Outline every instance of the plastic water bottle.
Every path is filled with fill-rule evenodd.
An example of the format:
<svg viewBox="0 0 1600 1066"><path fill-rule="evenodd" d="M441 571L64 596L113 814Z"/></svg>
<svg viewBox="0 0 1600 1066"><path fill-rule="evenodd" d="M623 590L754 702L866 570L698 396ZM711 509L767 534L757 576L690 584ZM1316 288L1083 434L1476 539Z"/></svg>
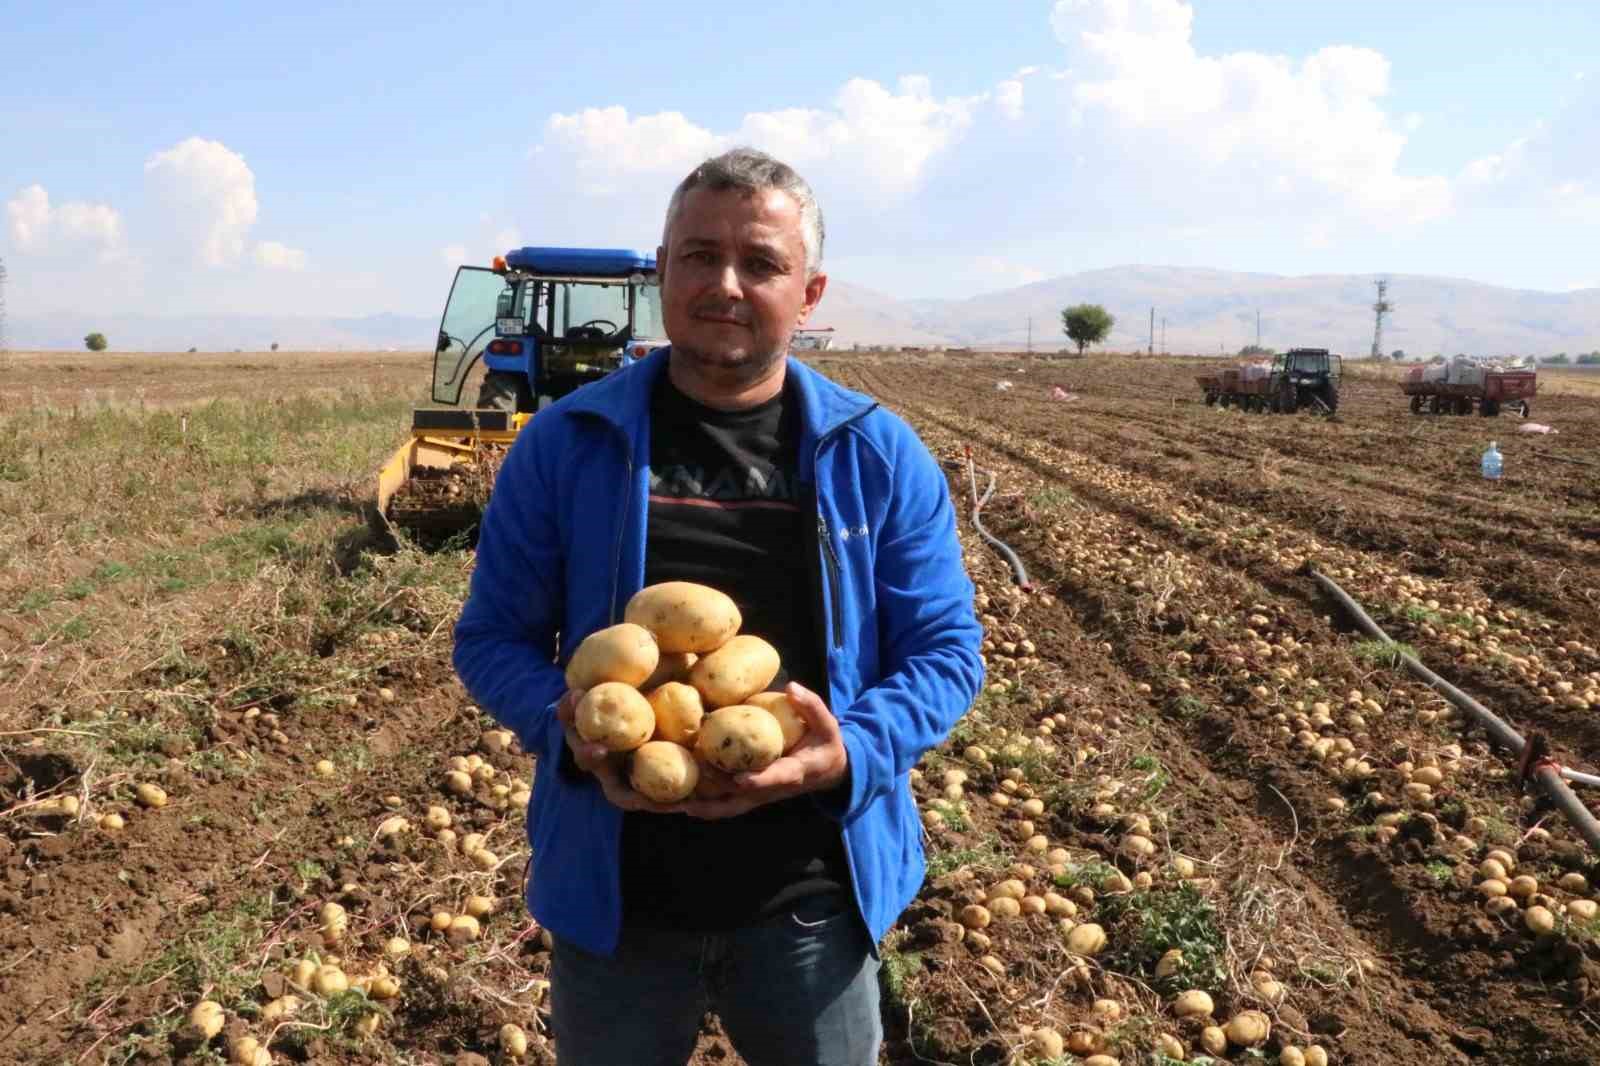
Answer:
<svg viewBox="0 0 1600 1066"><path fill-rule="evenodd" d="M1492 441L1483 455L1481 463L1482 475L1485 479L1494 480L1500 480L1502 473L1502 457L1497 448L1497 443Z"/></svg>

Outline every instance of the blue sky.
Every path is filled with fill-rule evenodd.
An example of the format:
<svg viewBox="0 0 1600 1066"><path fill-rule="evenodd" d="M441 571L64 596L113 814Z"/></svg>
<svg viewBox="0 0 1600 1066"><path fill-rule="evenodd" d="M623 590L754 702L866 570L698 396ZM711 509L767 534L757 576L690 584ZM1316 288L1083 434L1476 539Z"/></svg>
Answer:
<svg viewBox="0 0 1600 1066"><path fill-rule="evenodd" d="M1413 3L1078 0L1057 3L436 5L18 4L0 0L6 60L0 72L0 248L12 278L7 300L14 315L79 307L86 298L117 312L435 313L457 261L483 262L510 242L654 246L669 189L695 161L729 143L752 142L793 160L815 183L829 221L829 273L900 297L969 295L1068 272L1137 262L1294 274L1357 272L1436 273L1553 292L1600 285L1600 63L1600 3Z"/></svg>

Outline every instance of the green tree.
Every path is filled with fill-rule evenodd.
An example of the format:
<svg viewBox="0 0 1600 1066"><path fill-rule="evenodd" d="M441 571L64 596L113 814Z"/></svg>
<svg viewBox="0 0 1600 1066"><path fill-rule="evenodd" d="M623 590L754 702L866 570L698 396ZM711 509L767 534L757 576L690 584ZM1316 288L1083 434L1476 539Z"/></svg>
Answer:
<svg viewBox="0 0 1600 1066"><path fill-rule="evenodd" d="M98 352L106 350L108 346L108 342L104 334L97 332L92 332L83 339L86 347L89 351Z"/></svg>
<svg viewBox="0 0 1600 1066"><path fill-rule="evenodd" d="M1251 343L1246 345L1240 349L1238 355L1245 358L1258 357L1271 357L1277 354L1275 350L1268 347Z"/></svg>
<svg viewBox="0 0 1600 1066"><path fill-rule="evenodd" d="M1542 361L1548 365L1567 365L1570 361L1569 356L1563 352L1552 356L1548 356Z"/></svg>
<svg viewBox="0 0 1600 1066"><path fill-rule="evenodd" d="M273 352L277 352L279 350L279 346L278 342L272 342L269 349Z"/></svg>
<svg viewBox="0 0 1600 1066"><path fill-rule="evenodd" d="M1600 349L1593 352L1579 356L1576 362L1580 365L1600 365Z"/></svg>
<svg viewBox="0 0 1600 1066"><path fill-rule="evenodd" d="M1062 310L1061 314L1063 329L1067 336L1076 343L1080 357L1087 345L1099 343L1107 337L1116 320L1102 306L1093 304L1079 304Z"/></svg>
<svg viewBox="0 0 1600 1066"><path fill-rule="evenodd" d="M1396 349L1391 354L1391 360L1398 362L1403 361L1407 358L1404 349Z"/></svg>

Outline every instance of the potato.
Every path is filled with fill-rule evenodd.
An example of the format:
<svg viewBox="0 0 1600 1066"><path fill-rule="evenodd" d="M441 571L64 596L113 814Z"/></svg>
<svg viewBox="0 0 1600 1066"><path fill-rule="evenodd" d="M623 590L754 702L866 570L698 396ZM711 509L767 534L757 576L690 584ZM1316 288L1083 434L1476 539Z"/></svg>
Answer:
<svg viewBox="0 0 1600 1066"><path fill-rule="evenodd" d="M617 682L635 687L648 679L656 669L660 653L650 630L629 621L594 632L583 639L570 661L564 674L569 688L582 692L604 682Z"/></svg>
<svg viewBox="0 0 1600 1066"><path fill-rule="evenodd" d="M208 1040L218 1034L223 1029L226 1020L222 1007L218 1002L210 1000L201 1000L191 1010L189 1020L194 1029Z"/></svg>
<svg viewBox="0 0 1600 1066"><path fill-rule="evenodd" d="M766 689L778 672L781 662L775 648L760 637L746 634L732 637L723 646L699 659L690 670L689 680L710 707L723 707L741 704L749 697Z"/></svg>
<svg viewBox="0 0 1600 1066"><path fill-rule="evenodd" d="M690 746L694 744L704 716L704 709L699 691L691 685L679 682L668 682L648 692L646 697L654 712L655 729L652 739Z"/></svg>
<svg viewBox="0 0 1600 1066"><path fill-rule="evenodd" d="M1211 996L1203 990L1193 989L1179 995L1174 1003L1174 1012L1178 1018L1197 1017L1205 1017L1211 1014L1214 1006Z"/></svg>
<svg viewBox="0 0 1600 1066"><path fill-rule="evenodd" d="M628 751L638 748L650 738L656 727L655 714L648 700L629 684L618 682L602 682L587 691L576 709L575 720L577 731L586 741L601 745L612 751Z"/></svg>
<svg viewBox="0 0 1600 1066"><path fill-rule="evenodd" d="M1270 1019L1262 1011L1246 1010L1235 1016L1223 1027L1225 1035L1231 1043L1244 1047L1255 1047L1265 1043L1270 1033Z"/></svg>
<svg viewBox="0 0 1600 1066"><path fill-rule="evenodd" d="M633 753L629 776L633 789L655 802L665 804L679 802L694 792L699 780L699 767L688 748L668 740L653 740L644 744Z"/></svg>
<svg viewBox="0 0 1600 1066"><path fill-rule="evenodd" d="M793 750L807 731L806 720L784 692L758 692L748 697L744 702L750 705L760 707L773 715L777 720L783 733L784 744L783 749L785 754Z"/></svg>
<svg viewBox="0 0 1600 1066"><path fill-rule="evenodd" d="M742 623L742 616L733 600L718 590L691 582L665 582L648 586L631 597L624 611L625 621L650 629L661 652L704 654L718 649L737 633Z"/></svg>
<svg viewBox="0 0 1600 1066"><path fill-rule="evenodd" d="M648 678L637 686L643 691L649 691L670 682L683 682L687 680L688 672L699 657L693 652L661 652L655 669Z"/></svg>
<svg viewBox="0 0 1600 1066"><path fill-rule="evenodd" d="M768 712L758 707L746 705L732 705L714 711L705 717L696 741L695 752L700 758L729 773L761 771L778 759L782 752L783 734L777 720Z"/></svg>

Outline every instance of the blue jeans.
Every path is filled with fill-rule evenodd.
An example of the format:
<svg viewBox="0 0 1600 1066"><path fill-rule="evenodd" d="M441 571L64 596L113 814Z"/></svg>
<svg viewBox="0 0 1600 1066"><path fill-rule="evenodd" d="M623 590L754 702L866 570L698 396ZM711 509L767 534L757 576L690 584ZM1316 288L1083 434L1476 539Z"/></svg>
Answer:
<svg viewBox="0 0 1600 1066"><path fill-rule="evenodd" d="M551 964L552 1027L560 1066L684 1066L694 1049L700 1021L707 1009L715 1010L736 1050L750 1066L875 1066L882 1036L877 977L879 965L862 922L849 899L823 896L800 899L782 912L753 925L726 932L698 933L666 929L625 928L615 958L594 955L557 938Z"/></svg>

